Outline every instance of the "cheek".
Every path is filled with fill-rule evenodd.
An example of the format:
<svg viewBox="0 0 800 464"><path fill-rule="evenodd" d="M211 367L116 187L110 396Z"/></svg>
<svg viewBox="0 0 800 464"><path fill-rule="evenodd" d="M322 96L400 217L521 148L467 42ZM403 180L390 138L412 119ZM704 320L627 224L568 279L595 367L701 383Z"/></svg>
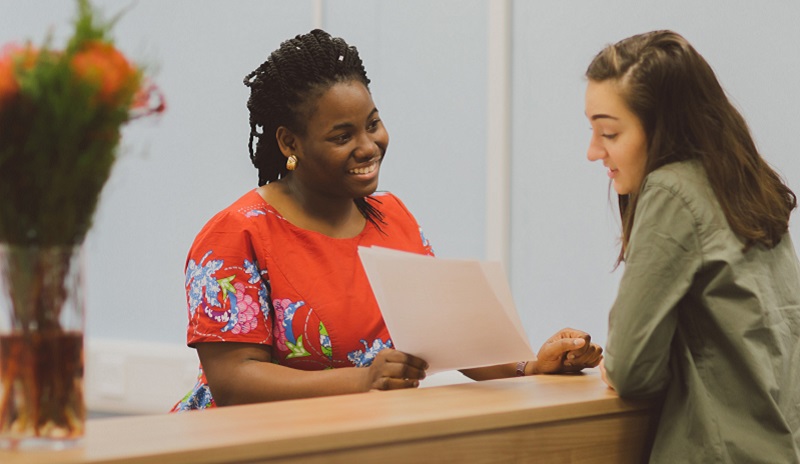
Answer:
<svg viewBox="0 0 800 464"><path fill-rule="evenodd" d="M646 150L644 146L636 141L625 141L608 150L610 157L614 158L616 163L621 166L625 166L626 170L631 171L640 172L644 170L644 166L646 162Z"/></svg>
<svg viewBox="0 0 800 464"><path fill-rule="evenodd" d="M638 144L634 154L635 162L636 166L637 164L638 170L642 173L644 173L647 160L647 152L646 143L642 142Z"/></svg>
<svg viewBox="0 0 800 464"><path fill-rule="evenodd" d="M389 135L385 128L381 128L378 132L376 132L375 142L381 147L385 150L389 143Z"/></svg>
<svg viewBox="0 0 800 464"><path fill-rule="evenodd" d="M644 179L647 159L646 148L640 145L634 148L629 155L630 156L628 161L632 184L638 187Z"/></svg>

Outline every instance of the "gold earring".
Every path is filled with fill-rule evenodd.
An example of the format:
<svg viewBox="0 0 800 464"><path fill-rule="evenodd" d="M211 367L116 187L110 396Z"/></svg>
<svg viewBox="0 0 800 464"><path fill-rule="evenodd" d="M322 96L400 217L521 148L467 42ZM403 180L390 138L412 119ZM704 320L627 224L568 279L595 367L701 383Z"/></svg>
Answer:
<svg viewBox="0 0 800 464"><path fill-rule="evenodd" d="M296 169L297 163L297 159L295 155L292 155L287 159L286 164L286 168L288 171L292 171Z"/></svg>

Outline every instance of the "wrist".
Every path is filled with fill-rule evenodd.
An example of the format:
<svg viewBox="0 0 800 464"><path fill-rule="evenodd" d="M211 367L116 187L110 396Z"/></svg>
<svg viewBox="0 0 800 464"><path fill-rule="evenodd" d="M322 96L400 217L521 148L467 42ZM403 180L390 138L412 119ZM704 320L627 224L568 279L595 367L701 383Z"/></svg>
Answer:
<svg viewBox="0 0 800 464"><path fill-rule="evenodd" d="M532 375L536 375L540 374L538 367L538 358L527 362L527 363L525 367L525 375L527 376Z"/></svg>
<svg viewBox="0 0 800 464"><path fill-rule="evenodd" d="M526 372L528 361L520 361L516 363L515 370L515 374L517 377L521 377L527 375Z"/></svg>
<svg viewBox="0 0 800 464"><path fill-rule="evenodd" d="M515 368L515 374L517 377L534 375L538 374L538 359L533 359L535 360L517 362Z"/></svg>
<svg viewBox="0 0 800 464"><path fill-rule="evenodd" d="M356 386L356 392L367 392L375 389L374 382L369 365L364 367L353 367L352 370L356 374L357 378Z"/></svg>

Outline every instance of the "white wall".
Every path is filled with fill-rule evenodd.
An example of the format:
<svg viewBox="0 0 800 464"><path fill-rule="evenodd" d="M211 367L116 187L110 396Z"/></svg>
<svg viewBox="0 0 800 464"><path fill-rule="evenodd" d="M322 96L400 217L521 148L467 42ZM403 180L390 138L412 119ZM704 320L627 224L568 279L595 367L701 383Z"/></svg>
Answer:
<svg viewBox="0 0 800 464"><path fill-rule="evenodd" d="M685 35L710 62L751 125L764 156L780 169L796 192L800 190L796 110L800 105L799 74L800 4L677 0L670 3L636 0L548 2L512 1L512 143L510 280L519 311L535 347L553 331L568 325L589 330L599 342L605 342L606 319L621 271L610 273L616 254L618 228L603 169L585 160L590 127L583 116L583 72L594 54L607 43L654 28L670 28ZM105 192L88 242L87 333L91 340L87 369L99 384L86 389L106 395L101 407L132 410L136 394L111 381L116 377L100 374L117 363L127 363L137 377L146 376L141 359L153 364L153 346L170 362L194 363L178 349L185 341L184 259L193 237L208 218L256 185L256 174L247 157L247 91L241 80L285 39L313 28L317 1L141 0L134 2L95 0L110 14L129 7L116 29L117 42L129 55L159 68L155 78L168 98L168 111L158 120L133 122L125 131L123 152ZM487 86L494 70L488 68L488 0L394 1L323 0L321 26L358 47L372 81L373 94L392 137L380 187L397 193L414 212L441 257L483 258L486 250L486 168L495 155L487 146ZM73 3L62 0L0 0L0 43L31 37L36 43L53 27L56 43L63 43L73 12ZM150 404L144 409L156 411L174 401L174 383L190 388L191 369L177 369L173 380L154 363L150 381L171 382L162 403ZM797 217L792 221L794 241L800 243ZM134 360L135 347L150 347Z"/></svg>
<svg viewBox="0 0 800 464"><path fill-rule="evenodd" d="M796 193L800 193L800 142L796 112L800 106L800 88L797 84L800 62L797 46L800 41L800 4L793 2L706 1L678 0L667 2L633 0L552 2L523 0L514 2L512 169L512 252L511 283L520 313L531 337L537 341L564 324L588 329L598 342L605 343L608 313L623 268L611 273L618 251L619 221L609 202L608 181L602 166L590 163L585 158L590 132L584 113L585 68L604 45L638 33L656 29L671 29L685 36L714 68L723 85L746 117L764 157L783 174ZM793 240L800 247L800 214L795 213L791 225Z"/></svg>
<svg viewBox="0 0 800 464"><path fill-rule="evenodd" d="M415 215L439 256L482 258L484 250L485 186L486 69L487 37L486 2L479 0L417 0L391 1L329 0L324 3L324 28L358 47L372 83L371 89L391 138L386 160L382 166L380 188L396 193Z"/></svg>

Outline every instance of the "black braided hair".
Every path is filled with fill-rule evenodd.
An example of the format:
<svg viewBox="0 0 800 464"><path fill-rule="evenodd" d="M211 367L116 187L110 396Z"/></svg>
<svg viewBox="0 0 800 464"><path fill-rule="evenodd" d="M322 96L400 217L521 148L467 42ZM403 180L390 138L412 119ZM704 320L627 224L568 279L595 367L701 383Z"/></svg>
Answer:
<svg viewBox="0 0 800 464"><path fill-rule="evenodd" d="M320 29L315 29L310 32L285 41L259 67L244 78L244 84L251 89L248 101L250 131L248 145L250 159L258 171L258 185L262 186L287 175L286 160L279 148L275 135L278 127L284 126L299 134L304 134L309 105L325 91L335 84L355 80L361 82L368 90L370 82L356 48ZM384 223L382 213L366 200L381 202L373 197L353 199L362 215L380 229L378 222Z"/></svg>

